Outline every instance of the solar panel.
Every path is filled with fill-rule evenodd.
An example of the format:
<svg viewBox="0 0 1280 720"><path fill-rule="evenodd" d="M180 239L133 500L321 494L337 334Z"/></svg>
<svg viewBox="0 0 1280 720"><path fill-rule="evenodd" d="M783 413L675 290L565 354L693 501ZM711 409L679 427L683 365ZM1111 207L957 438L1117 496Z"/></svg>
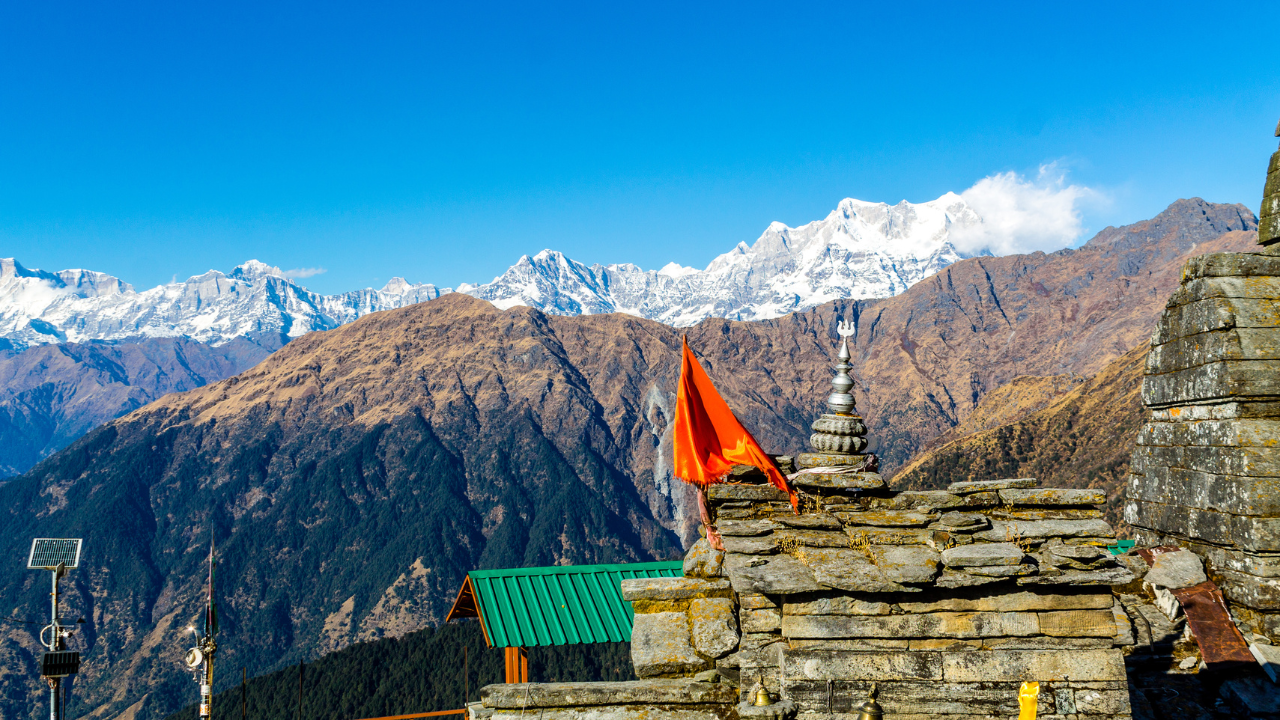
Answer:
<svg viewBox="0 0 1280 720"><path fill-rule="evenodd" d="M55 569L61 562L68 569L77 567L82 539L69 539L35 538L33 542L28 562L28 569Z"/></svg>

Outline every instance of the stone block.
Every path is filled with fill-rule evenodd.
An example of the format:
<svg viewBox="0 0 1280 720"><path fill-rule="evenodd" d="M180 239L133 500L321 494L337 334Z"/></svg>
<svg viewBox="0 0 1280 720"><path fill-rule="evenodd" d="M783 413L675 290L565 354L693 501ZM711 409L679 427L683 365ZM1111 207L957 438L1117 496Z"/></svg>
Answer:
<svg viewBox="0 0 1280 720"><path fill-rule="evenodd" d="M1145 362L1145 375L1155 375L1180 371L1216 362L1248 360L1280 360L1280 328L1232 328L1172 340L1167 343L1152 347Z"/></svg>
<svg viewBox="0 0 1280 720"><path fill-rule="evenodd" d="M979 576L1005 578L1026 576L1036 573L1040 566L1036 563L1025 563L1017 565L987 566L977 566L965 567L964 571L970 574Z"/></svg>
<svg viewBox="0 0 1280 720"><path fill-rule="evenodd" d="M739 603L741 608L746 609L775 608L779 606L767 596L759 594L743 594L739 596Z"/></svg>
<svg viewBox="0 0 1280 720"><path fill-rule="evenodd" d="M1181 305L1167 308L1158 321L1152 340L1153 345L1165 344L1175 339L1188 337L1203 333L1236 328L1266 328L1280 326L1280 304L1273 298L1235 298L1211 297Z"/></svg>
<svg viewBox="0 0 1280 720"><path fill-rule="evenodd" d="M1034 478L1017 478L1015 479L1004 479L984 481L968 481L953 483L947 487L947 492L954 494L966 494L985 491L997 491L1007 489L1022 489L1035 488L1039 482Z"/></svg>
<svg viewBox="0 0 1280 720"><path fill-rule="evenodd" d="M1083 649L1070 652L1059 652L1000 650L977 653L942 653L943 679L949 682L991 682L1036 680L1041 683L1052 682L1080 682L1113 681L1123 682L1127 680L1123 657L1118 649Z"/></svg>
<svg viewBox="0 0 1280 720"><path fill-rule="evenodd" d="M898 527L924 527L937 517L928 514L911 511L873 510L862 512L843 512L835 513L836 517L847 526Z"/></svg>
<svg viewBox="0 0 1280 720"><path fill-rule="evenodd" d="M950 532L974 532L987 528L990 524L988 518L982 514L953 511L949 511L942 514L930 528L940 529Z"/></svg>
<svg viewBox="0 0 1280 720"><path fill-rule="evenodd" d="M936 579L934 584L937 588L948 589L970 588L1004 582L1008 582L1009 578L982 576L948 569L944 569L941 575Z"/></svg>
<svg viewBox="0 0 1280 720"><path fill-rule="evenodd" d="M893 681L877 683L878 694L877 701L883 708L886 720L989 720L993 718L1015 718L1019 716L1018 683L954 683L907 681ZM833 681L830 688L825 681L802 679L789 683L788 696L798 705L798 720L856 720L870 688L870 681ZM1037 703L1037 719L1042 720L1122 720L1116 718L1084 715L1067 718L1055 713L1053 695L1048 688L1043 688Z"/></svg>
<svg viewBox="0 0 1280 720"><path fill-rule="evenodd" d="M1078 649L1101 648L1109 648L1113 646L1114 642L1113 638L1077 638L1037 636L1020 638L984 638L981 643L984 650L1037 650L1060 651Z"/></svg>
<svg viewBox="0 0 1280 720"><path fill-rule="evenodd" d="M806 598L784 603L782 610L784 615L887 615L891 613L891 606L884 602L862 599L841 594L816 597L803 596Z"/></svg>
<svg viewBox="0 0 1280 720"><path fill-rule="evenodd" d="M1220 694L1227 702L1236 717L1244 719L1280 717L1280 692L1277 692L1276 685L1259 675L1248 677L1231 678L1222 684Z"/></svg>
<svg viewBox="0 0 1280 720"><path fill-rule="evenodd" d="M922 652L850 652L835 650L807 649L785 653L783 669L786 677L801 680L824 680L851 681L864 680L884 682L896 680L918 680L939 681L943 679L944 653Z"/></svg>
<svg viewBox="0 0 1280 720"><path fill-rule="evenodd" d="M1217 569L1215 573L1219 581L1218 583L1224 594L1230 602L1240 604L1258 610L1280 610L1280 578L1265 578L1226 569Z"/></svg>
<svg viewBox="0 0 1280 720"><path fill-rule="evenodd" d="M1010 489L1000 490L998 494L1002 502L1010 505L1029 506L1065 506L1102 505L1106 503L1106 491L1090 489L1035 488L1037 489Z"/></svg>
<svg viewBox="0 0 1280 720"><path fill-rule="evenodd" d="M870 562L868 553L864 550L846 549L807 548L801 553L797 553L798 559L810 568L816 581L827 587L854 592L907 592L919 590L893 582L885 572Z"/></svg>
<svg viewBox="0 0 1280 720"><path fill-rule="evenodd" d="M849 539L848 543L854 547L869 547L873 545L925 545L931 542L934 532L926 529L906 528L877 528L864 526L858 527L846 526L845 532Z"/></svg>
<svg viewBox="0 0 1280 720"><path fill-rule="evenodd" d="M872 472L816 473L802 471L791 480L795 485L808 488L840 490L874 490L883 488L887 485L880 474Z"/></svg>
<svg viewBox="0 0 1280 720"><path fill-rule="evenodd" d="M707 490L707 499L713 504L726 501L768 501L789 502L789 495L783 491L766 484L741 484L719 483L710 486Z"/></svg>
<svg viewBox="0 0 1280 720"><path fill-rule="evenodd" d="M1280 396L1280 360L1231 360L1211 363L1183 370L1143 377L1142 397L1146 406L1153 407L1242 398L1272 398Z"/></svg>
<svg viewBox="0 0 1280 720"><path fill-rule="evenodd" d="M734 591L740 594L753 593L772 595L787 595L810 592L816 592L828 589L816 582L812 571L805 565L789 555L778 555L770 557L765 564L753 567L730 568L728 572Z"/></svg>
<svg viewBox="0 0 1280 720"><path fill-rule="evenodd" d="M757 536L769 534L779 526L771 520L755 519L751 520L719 520L715 526L722 536Z"/></svg>
<svg viewBox="0 0 1280 720"><path fill-rule="evenodd" d="M1186 283L1197 278L1238 276L1249 277L1280 275L1280 257L1272 257L1250 253L1233 253L1225 252L1201 255L1190 258L1182 268L1182 282Z"/></svg>
<svg viewBox="0 0 1280 720"><path fill-rule="evenodd" d="M871 509L904 510L915 510L923 512L931 512L938 509L945 509L965 506L965 499L960 496L943 491L903 491L886 498L870 498L867 507Z"/></svg>
<svg viewBox="0 0 1280 720"><path fill-rule="evenodd" d="M1249 447L1275 447L1280 436L1280 419L1256 419L1209 420L1178 422L1149 422L1143 425L1138 434L1135 444L1143 446L1208 446L1228 448Z"/></svg>
<svg viewBox="0 0 1280 720"><path fill-rule="evenodd" d="M690 602L689 614L694 648L701 654L714 658L722 657L735 649L738 644L738 625L735 617L733 600L724 598L695 599ZM765 612L759 610L743 612Z"/></svg>
<svg viewBox="0 0 1280 720"><path fill-rule="evenodd" d="M978 543L946 549L941 554L941 561L949 568L957 568L999 566L1015 566L1021 564L1025 555L1022 549L1011 543L992 542L990 543Z"/></svg>
<svg viewBox="0 0 1280 720"><path fill-rule="evenodd" d="M1037 521L1005 520L993 521L991 529L975 534L975 538L996 543L1002 543L1016 538L1035 539L1058 537L1062 538L1085 537L1114 537L1114 532L1108 523L1099 519L1086 519L1084 520L1049 520Z"/></svg>
<svg viewBox="0 0 1280 720"><path fill-rule="evenodd" d="M902 601L898 604L904 613L927 613L947 611L960 612L1046 611L1057 610L1098 610L1112 607L1113 599L1109 592L1042 592L1020 589L1012 589L1002 592L981 591L960 596L926 601Z"/></svg>
<svg viewBox="0 0 1280 720"><path fill-rule="evenodd" d="M992 519L1030 520L1071 520L1094 519L1103 518L1103 513L1095 508L1067 507L1048 507L1040 509L1015 508L1011 509L992 509L987 514Z"/></svg>
<svg viewBox="0 0 1280 720"><path fill-rule="evenodd" d="M723 577L723 568L724 552L713 550L705 538L700 538L685 555L683 569L684 576L694 578Z"/></svg>
<svg viewBox="0 0 1280 720"><path fill-rule="evenodd" d="M1169 298L1166 307L1176 307L1203 300L1219 298L1238 299L1271 299L1280 298L1280 277L1266 276L1258 276L1248 277L1237 276L1233 277L1214 277L1192 278L1182 284Z"/></svg>
<svg viewBox="0 0 1280 720"><path fill-rule="evenodd" d="M1243 516L1196 509L1183 506L1132 500L1125 505L1126 522L1163 533L1253 552L1280 552L1280 518Z"/></svg>
<svg viewBox="0 0 1280 720"><path fill-rule="evenodd" d="M652 601L679 600L703 597L730 597L730 582L722 578L706 579L681 577L679 578L647 578L625 579L621 581L621 589L624 599L628 601L648 600Z"/></svg>
<svg viewBox="0 0 1280 720"><path fill-rule="evenodd" d="M863 638L814 639L787 639L789 649L796 650L802 649L852 651L859 652L889 650L907 650L910 646L910 641L905 639Z"/></svg>
<svg viewBox="0 0 1280 720"><path fill-rule="evenodd" d="M813 514L789 515L783 515L776 518L777 522L787 527L802 529L833 530L839 530L842 526L841 522L833 515L829 513L811 513Z"/></svg>
<svg viewBox="0 0 1280 720"><path fill-rule="evenodd" d="M726 535L722 536L722 542L726 551L730 553L754 555L769 555L779 552L779 538L777 533L763 536L738 536Z"/></svg>
<svg viewBox="0 0 1280 720"><path fill-rule="evenodd" d="M1017 578L1017 584L1021 586L1034 585L1042 585L1107 586L1126 585L1134 580L1134 575L1125 567L1113 567L1094 571L1087 571L1067 570L1056 576L1042 575L1036 575Z"/></svg>
<svg viewBox="0 0 1280 720"><path fill-rule="evenodd" d="M840 615L812 616L783 616L782 631L786 638L856 638L867 637L890 638L965 638L1031 636L1041 634L1036 613L999 612L977 613L945 613L875 616L844 616Z"/></svg>
<svg viewBox="0 0 1280 720"><path fill-rule="evenodd" d="M680 705L676 706L638 705L600 706L545 708L532 713L528 710L512 709L494 710L490 720L530 720L530 714L536 714L535 720L737 720L737 714L732 711L734 705L724 704L708 704L704 705Z"/></svg>
<svg viewBox="0 0 1280 720"><path fill-rule="evenodd" d="M928 583L937 575L940 556L939 552L926 546L907 545L909 546L874 546L870 548L872 561L888 580L898 583Z"/></svg>
<svg viewBox="0 0 1280 720"><path fill-rule="evenodd" d="M1043 612L1039 614L1039 625L1041 633L1052 637L1086 637L1113 638L1118 634L1113 609L1100 610L1078 610Z"/></svg>
<svg viewBox="0 0 1280 720"><path fill-rule="evenodd" d="M1214 572L1224 569L1262 578L1280 578L1280 554L1261 554L1182 540L1168 539L1160 539L1154 544L1181 544L1202 557L1208 567Z"/></svg>
<svg viewBox="0 0 1280 720"><path fill-rule="evenodd" d="M632 661L636 675L642 678L673 674L689 674L714 667L711 661L697 654L693 647L691 630L688 615L678 612L661 612L635 615L631 641Z"/></svg>
<svg viewBox="0 0 1280 720"><path fill-rule="evenodd" d="M1145 475L1150 468L1174 468L1217 475L1251 477L1280 477L1280 452L1277 448L1253 447L1224 448L1218 447L1191 447L1135 446L1131 471Z"/></svg>
<svg viewBox="0 0 1280 720"><path fill-rule="evenodd" d="M1127 484L1127 497L1135 500L1177 505L1238 515L1280 515L1280 476L1246 476L1218 474L1180 468L1163 467L1146 464L1143 474L1130 473ZM1135 455L1145 455L1146 448L1135 448Z"/></svg>
<svg viewBox="0 0 1280 720"><path fill-rule="evenodd" d="M781 627L781 611L776 608L763 608L754 610L745 610L741 612L741 623L743 632L756 633L766 633L776 631Z"/></svg>
<svg viewBox="0 0 1280 720"><path fill-rule="evenodd" d="M502 709L541 708L622 705L693 705L737 702L737 693L729 686L724 684L695 682L685 679L652 679L626 682L587 682L565 683L497 684L485 686L480 692L483 707Z"/></svg>
<svg viewBox="0 0 1280 720"><path fill-rule="evenodd" d="M849 538L842 530L815 530L792 528L787 528L774 533L774 537L781 541L801 546L813 548L849 548Z"/></svg>

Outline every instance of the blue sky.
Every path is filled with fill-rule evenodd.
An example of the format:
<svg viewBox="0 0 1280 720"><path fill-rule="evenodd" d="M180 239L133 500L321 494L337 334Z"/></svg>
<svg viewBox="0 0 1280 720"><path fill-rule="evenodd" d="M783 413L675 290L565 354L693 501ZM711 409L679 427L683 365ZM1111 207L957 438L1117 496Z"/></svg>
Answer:
<svg viewBox="0 0 1280 720"><path fill-rule="evenodd" d="M986 3L756 4L215 3L6 3L0 4L0 254L43 269L86 267L115 274L141 288L255 258L286 268L325 268L303 283L324 293L382 284L393 275L444 285L488 281L522 255L551 247L584 262L631 262L654 269L670 261L699 267L740 241L752 242L774 219L793 225L824 217L843 196L875 201L926 201L1003 172L1034 178L1046 162L1088 193L1078 207L1084 232L1150 217L1180 196L1257 206L1280 107L1280 78L1267 29L1280 20L1275 4Z"/></svg>

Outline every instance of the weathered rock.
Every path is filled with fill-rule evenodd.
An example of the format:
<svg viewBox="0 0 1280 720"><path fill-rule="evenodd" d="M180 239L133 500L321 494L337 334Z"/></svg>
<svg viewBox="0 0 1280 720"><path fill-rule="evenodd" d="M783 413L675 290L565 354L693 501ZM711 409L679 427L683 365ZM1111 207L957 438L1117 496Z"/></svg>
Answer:
<svg viewBox="0 0 1280 720"><path fill-rule="evenodd" d="M970 481L953 483L947 488L948 492L955 494L965 494L984 491L994 491L1016 488L1035 488L1039 482L1034 478L1018 478L1016 479L1005 479L985 481Z"/></svg>
<svg viewBox="0 0 1280 720"><path fill-rule="evenodd" d="M688 615L680 612L638 613L634 619L631 646L632 661L636 675L643 678L676 673L686 674L712 668L713 663L697 654L692 645L692 638Z"/></svg>
<svg viewBox="0 0 1280 720"><path fill-rule="evenodd" d="M628 601L647 600L679 600L702 597L729 597L730 583L723 578L705 579L679 577L681 578L645 578L625 579L620 582L623 598Z"/></svg>
<svg viewBox="0 0 1280 720"><path fill-rule="evenodd" d="M823 467L847 466L875 473L878 469L878 460L875 455L863 454L823 453L801 453L795 456L796 467L801 470Z"/></svg>
<svg viewBox="0 0 1280 720"><path fill-rule="evenodd" d="M933 538L934 532L930 530L910 528L878 528L862 526L860 527L846 526L844 530L849 539L848 544L854 547L869 547L873 545L920 545L929 544Z"/></svg>
<svg viewBox="0 0 1280 720"><path fill-rule="evenodd" d="M1102 520L1051 520L1035 521L1006 520L993 522L991 529L974 535L979 539L997 543L1006 541L1012 538L1022 538L1033 539L1055 537L1113 537L1113 532L1109 524Z"/></svg>
<svg viewBox="0 0 1280 720"><path fill-rule="evenodd" d="M1053 637L1063 637L1080 638L1085 637L1114 638L1117 633L1116 619L1113 610L1076 610L1039 613L1039 625L1041 634Z"/></svg>
<svg viewBox="0 0 1280 720"><path fill-rule="evenodd" d="M1108 592L1072 593L1053 593L1024 590L1016 590L1003 592L927 601L903 601L898 604L905 613L928 613L945 611L964 612L1081 610L1092 610L1110 608L1114 597Z"/></svg>
<svg viewBox="0 0 1280 720"><path fill-rule="evenodd" d="M1034 488L1036 489L1001 489L998 494L1002 502L1012 505L1029 506L1062 506L1101 505L1106 503L1106 491L1086 489Z"/></svg>
<svg viewBox="0 0 1280 720"><path fill-rule="evenodd" d="M801 471L791 480L796 486L820 489L849 490L873 490L885 487L885 482L880 474L873 472L815 473Z"/></svg>
<svg viewBox="0 0 1280 720"><path fill-rule="evenodd" d="M737 693L731 686L715 683L702 683L687 679L651 679L625 682L601 682L510 684L495 684L486 686L479 691L484 707L504 709L543 708L621 705L688 705L738 702Z"/></svg>
<svg viewBox="0 0 1280 720"><path fill-rule="evenodd" d="M915 615L857 616L830 615L822 616L784 616L782 621L783 635L789 638L852 638L867 637L890 638L965 638L1031 636L1039 634L1039 625L1036 613L997 612L989 613L948 613L944 612Z"/></svg>
<svg viewBox="0 0 1280 720"><path fill-rule="evenodd" d="M716 527L722 536L756 536L768 534L779 526L771 520L720 520L716 523Z"/></svg>
<svg viewBox="0 0 1280 720"><path fill-rule="evenodd" d="M1144 578L1144 582L1154 586L1175 589L1193 586L1207 581L1202 562L1195 554L1185 550L1180 550L1175 552L1162 553L1154 557L1151 568Z"/></svg>
<svg viewBox="0 0 1280 720"><path fill-rule="evenodd" d="M717 483L710 486L707 490L707 499L714 504L721 501L790 501L787 493L770 485Z"/></svg>
<svg viewBox="0 0 1280 720"><path fill-rule="evenodd" d="M942 562L949 568L985 567L992 566L1016 566L1021 564L1025 555L1022 549L1011 543L991 542L993 543L980 543L950 548L941 553Z"/></svg>
<svg viewBox="0 0 1280 720"><path fill-rule="evenodd" d="M759 594L749 593L739 595L739 606L743 609L775 608L779 606L771 599L767 596Z"/></svg>
<svg viewBox="0 0 1280 720"><path fill-rule="evenodd" d="M935 587L950 589L973 587L1007 581L1008 578L978 576L972 574L944 569L943 573L935 580Z"/></svg>
<svg viewBox="0 0 1280 720"><path fill-rule="evenodd" d="M767 633L776 631L780 628L782 613L777 607L752 610L743 610L741 616L741 624L743 632L752 633Z"/></svg>
<svg viewBox="0 0 1280 720"><path fill-rule="evenodd" d="M754 555L769 555L779 552L779 537L775 534L763 536L734 536L726 535L722 536L722 542L726 551L730 553Z"/></svg>
<svg viewBox="0 0 1280 720"><path fill-rule="evenodd" d="M1042 683L1070 680L1074 682L1126 681L1123 657L1119 650L1083 650L1066 653L1049 653L1034 651L998 651L971 653L942 654L943 678L950 682L988 682L1037 680Z"/></svg>
<svg viewBox="0 0 1280 720"><path fill-rule="evenodd" d="M990 523L986 516L975 513L964 513L956 511L950 511L942 514L931 527L951 532L975 532L987 528Z"/></svg>
<svg viewBox="0 0 1280 720"><path fill-rule="evenodd" d="M882 571L885 578L895 583L928 583L937 575L940 555L937 551L926 546L911 546L874 546L870 548L871 558L877 568Z"/></svg>
<svg viewBox="0 0 1280 720"><path fill-rule="evenodd" d="M849 546L848 536L841 530L816 530L787 528L773 534L779 541L800 546L818 548L836 548Z"/></svg>
<svg viewBox="0 0 1280 720"><path fill-rule="evenodd" d="M736 649L738 642L738 627L735 617L733 600L725 598L695 599L690 602L689 616L692 624L693 647L700 653L713 658L719 658Z"/></svg>
<svg viewBox="0 0 1280 720"><path fill-rule="evenodd" d="M792 602L788 602L783 605L783 615L885 615L890 614L892 607L885 602L866 600L845 595L830 595Z"/></svg>
<svg viewBox="0 0 1280 720"><path fill-rule="evenodd" d="M813 576L817 582L827 587L854 592L915 592L919 589L905 586L893 581L879 568L870 562L868 553L862 550L852 549L806 549L801 559L812 570Z"/></svg>
<svg viewBox="0 0 1280 720"><path fill-rule="evenodd" d="M1150 528L1162 533L1249 551L1269 553L1280 552L1280 517L1250 517L1195 509L1176 504L1148 503L1132 500L1125 507L1125 520L1137 526Z"/></svg>
<svg viewBox="0 0 1280 720"><path fill-rule="evenodd" d="M835 516L828 513L818 513L816 514L788 515L777 516L777 521L783 525L793 528L839 530L842 526L840 522Z"/></svg>
<svg viewBox="0 0 1280 720"><path fill-rule="evenodd" d="M700 538L689 550L684 559L683 572L686 577L702 578L717 577L723 576L723 568L724 552L713 550L705 538Z"/></svg>
<svg viewBox="0 0 1280 720"><path fill-rule="evenodd" d="M844 512L835 514L846 526L898 527L923 527L936 518L927 514L909 511L886 511Z"/></svg>
<svg viewBox="0 0 1280 720"><path fill-rule="evenodd" d="M787 595L819 591L826 589L816 581L812 572L808 567L789 555L772 556L766 563L756 567L731 568L728 572L734 591L740 594L747 593L757 593L769 595Z"/></svg>
<svg viewBox="0 0 1280 720"><path fill-rule="evenodd" d="M1020 585L1125 585L1133 581L1134 577L1126 568L1114 567L1095 571L1065 571L1059 576L1036 575L1018 578L1016 582Z"/></svg>
<svg viewBox="0 0 1280 720"><path fill-rule="evenodd" d="M965 567L964 571L969 574L987 577L1019 577L1033 574L1038 571L1040 565L1032 563L1026 563L1017 565L987 566L973 566Z"/></svg>

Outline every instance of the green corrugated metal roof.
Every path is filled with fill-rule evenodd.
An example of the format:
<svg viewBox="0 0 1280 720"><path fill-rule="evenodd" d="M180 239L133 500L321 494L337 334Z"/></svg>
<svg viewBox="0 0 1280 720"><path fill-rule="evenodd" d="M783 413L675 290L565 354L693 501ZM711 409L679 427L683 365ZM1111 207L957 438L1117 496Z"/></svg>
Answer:
<svg viewBox="0 0 1280 720"><path fill-rule="evenodd" d="M634 613L629 602L623 599L619 585L624 578L682 577L682 561L603 565L567 566L471 571L448 618L476 616L466 604L468 589L473 596L473 605L483 623L486 637L491 647L520 647L630 641Z"/></svg>

